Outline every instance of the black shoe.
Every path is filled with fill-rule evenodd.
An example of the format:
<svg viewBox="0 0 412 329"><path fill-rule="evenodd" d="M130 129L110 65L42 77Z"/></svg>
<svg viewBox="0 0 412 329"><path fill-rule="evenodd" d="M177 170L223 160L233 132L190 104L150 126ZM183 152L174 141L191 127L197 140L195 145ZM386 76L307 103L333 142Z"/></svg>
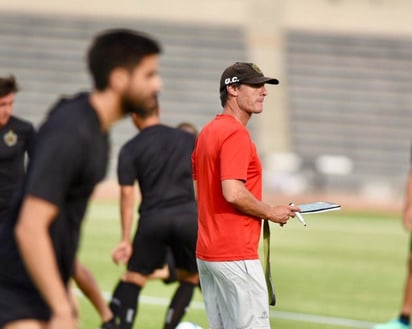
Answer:
<svg viewBox="0 0 412 329"><path fill-rule="evenodd" d="M100 328L101 329L120 329L120 326L116 323L115 318L113 318L103 323L102 324Z"/></svg>

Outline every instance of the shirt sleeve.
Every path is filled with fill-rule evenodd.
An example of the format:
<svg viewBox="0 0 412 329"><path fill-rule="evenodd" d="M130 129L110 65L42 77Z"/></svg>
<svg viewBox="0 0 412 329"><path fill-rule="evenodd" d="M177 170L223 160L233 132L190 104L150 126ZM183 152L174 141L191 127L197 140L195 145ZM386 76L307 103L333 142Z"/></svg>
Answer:
<svg viewBox="0 0 412 329"><path fill-rule="evenodd" d="M124 186L133 185L136 179L135 174L135 170L134 162L132 154L129 150L126 145L120 149L117 168L118 184Z"/></svg>
<svg viewBox="0 0 412 329"><path fill-rule="evenodd" d="M247 181L247 174L252 152L250 138L247 130L237 130L226 138L222 145L220 155L220 164L221 180L230 179L238 179L243 181Z"/></svg>
<svg viewBox="0 0 412 329"><path fill-rule="evenodd" d="M87 146L82 138L77 134L69 134L64 131L53 130L55 131L44 132L42 136L38 136L36 143L36 149L30 161L26 189L26 194L30 194L48 201L59 207L63 204L64 200L69 197L67 194L73 182L81 182Z"/></svg>

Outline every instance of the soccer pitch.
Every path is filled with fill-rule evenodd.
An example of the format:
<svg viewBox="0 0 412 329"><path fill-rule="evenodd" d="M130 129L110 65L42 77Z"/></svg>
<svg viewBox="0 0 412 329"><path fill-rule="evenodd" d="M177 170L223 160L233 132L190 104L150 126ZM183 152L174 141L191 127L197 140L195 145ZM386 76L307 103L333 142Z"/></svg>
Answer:
<svg viewBox="0 0 412 329"><path fill-rule="evenodd" d="M282 228L271 223L271 251L272 271L278 302L277 306L270 307L272 328L287 329L332 329L369 328L373 322L385 321L397 315L401 303L408 251L409 235L402 230L400 214L354 213L346 211L344 205L342 211L304 216L308 226L304 227L300 222L294 219ZM111 292L124 268L115 266L111 260L110 253L120 238L120 224L118 203L96 201L91 204L83 230L80 252L80 258L94 273L102 290L107 293ZM142 291L137 320L134 328L153 329L162 328L168 302L177 284L166 285L161 281L151 281ZM195 322L204 328L208 328L200 291L196 291L195 297L185 317L185 321ZM88 301L81 297L79 301L80 305L81 329L97 328L100 323L98 316Z"/></svg>

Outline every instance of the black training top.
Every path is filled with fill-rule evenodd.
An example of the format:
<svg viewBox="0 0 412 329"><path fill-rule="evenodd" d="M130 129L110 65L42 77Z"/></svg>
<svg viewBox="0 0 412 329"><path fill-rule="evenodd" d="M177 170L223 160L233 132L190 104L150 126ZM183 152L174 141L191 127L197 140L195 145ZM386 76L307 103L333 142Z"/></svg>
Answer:
<svg viewBox="0 0 412 329"><path fill-rule="evenodd" d="M23 195L31 195L47 201L57 206L59 211L49 230L62 279L67 282L72 274L74 258L78 246L81 224L85 213L88 200L96 184L105 177L108 158L108 135L102 131L97 114L89 102L89 94L80 94L71 99L63 99L53 108L47 119L38 132L33 153L25 180ZM21 259L18 255L13 231L18 213L19 203L12 206L12 213L0 231L0 280L33 288L22 265Z"/></svg>
<svg viewBox="0 0 412 329"><path fill-rule="evenodd" d="M0 128L0 210L8 208L12 198L12 194L24 177L25 171L25 153L27 152L30 158L31 155L34 139L35 132L32 124L27 121L22 120L12 115L6 125Z"/></svg>
<svg viewBox="0 0 412 329"><path fill-rule="evenodd" d="M178 128L174 128L159 124L145 128L138 134L124 145L120 151L117 172L120 185L133 185L137 179L142 196L142 201L139 207L139 211L141 215L150 214L152 210L157 210L172 207L190 202L195 202L192 177L191 158L195 140L195 136Z"/></svg>

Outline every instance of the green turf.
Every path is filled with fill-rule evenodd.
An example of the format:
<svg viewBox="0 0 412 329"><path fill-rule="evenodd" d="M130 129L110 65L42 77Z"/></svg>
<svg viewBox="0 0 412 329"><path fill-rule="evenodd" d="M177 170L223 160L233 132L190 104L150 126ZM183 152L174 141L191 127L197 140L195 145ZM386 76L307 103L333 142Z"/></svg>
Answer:
<svg viewBox="0 0 412 329"><path fill-rule="evenodd" d="M325 316L373 322L384 321L396 315L401 302L403 285L405 280L409 235L402 230L399 214L350 213L343 211L304 216L309 226L304 227L297 220L293 220L282 228L276 225L271 224L271 253L273 277L277 293L278 303L272 310ZM119 239L120 233L119 208L115 202L94 202L90 207L84 228L80 252L80 258L94 273L103 291L111 291L123 269L115 266L110 260L110 252ZM139 307L138 317L135 328L153 329L161 328L166 306L142 302ZM349 327L313 323L302 321L271 318L272 328L291 329L344 329ZM97 328L100 321L92 308L86 300L80 298L82 329ZM153 281L143 290L142 295L167 299L172 295L175 285L164 286L160 281ZM199 308L190 308L185 319L199 324L204 328L208 328L204 310ZM195 299L198 305L202 302L201 294L196 292Z"/></svg>

